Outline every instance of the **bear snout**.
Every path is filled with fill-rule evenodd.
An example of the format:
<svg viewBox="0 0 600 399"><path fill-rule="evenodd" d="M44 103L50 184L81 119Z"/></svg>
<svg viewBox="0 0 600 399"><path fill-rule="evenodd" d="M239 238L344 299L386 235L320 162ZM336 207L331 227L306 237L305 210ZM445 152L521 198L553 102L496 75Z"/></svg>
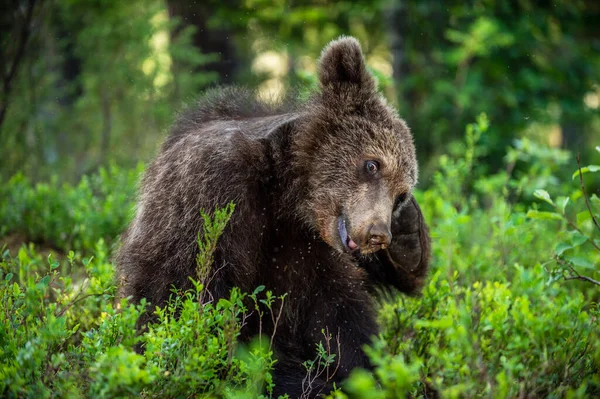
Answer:
<svg viewBox="0 0 600 399"><path fill-rule="evenodd" d="M392 234L389 226L385 222L381 221L377 221L371 225L368 234L368 244L372 246L380 246L383 250L390 245L392 238Z"/></svg>

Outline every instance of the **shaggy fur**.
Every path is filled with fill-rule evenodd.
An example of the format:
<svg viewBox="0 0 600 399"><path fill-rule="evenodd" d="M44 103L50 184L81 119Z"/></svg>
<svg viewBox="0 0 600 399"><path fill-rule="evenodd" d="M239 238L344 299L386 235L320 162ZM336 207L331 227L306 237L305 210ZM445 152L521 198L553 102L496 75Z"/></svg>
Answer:
<svg viewBox="0 0 600 399"><path fill-rule="evenodd" d="M123 295L133 297L134 302L146 297L153 305L165 305L173 286L183 289L190 288L189 276L195 276L196 236L202 229L201 209L209 211L233 201L237 208L218 244L213 270L214 276L207 289L215 300L227 296L233 286L249 292L261 284L278 295L288 293L274 343L278 360L275 371L276 394L287 392L293 397L301 396L306 372L300 363L315 356L316 343L323 340L322 330L326 328L334 336L339 335L340 352L333 348L341 365L331 381L315 380L309 398L326 391L333 381L342 381L354 367L371 367L361 348L377 331L373 298L376 287L394 287L408 294L418 293L428 268L429 236L419 208L410 193L417 180L417 165L412 137L406 125L377 93L374 80L367 71L358 41L342 37L324 49L319 66L320 92L305 104L271 106L257 101L252 93L234 88L214 90L194 108L181 115L172 132L143 178L136 217L123 237L117 260ZM257 320L248 322L242 334L247 339L258 333ZM268 335L274 328L264 316L262 331ZM365 166L370 159L378 162L375 174Z"/></svg>

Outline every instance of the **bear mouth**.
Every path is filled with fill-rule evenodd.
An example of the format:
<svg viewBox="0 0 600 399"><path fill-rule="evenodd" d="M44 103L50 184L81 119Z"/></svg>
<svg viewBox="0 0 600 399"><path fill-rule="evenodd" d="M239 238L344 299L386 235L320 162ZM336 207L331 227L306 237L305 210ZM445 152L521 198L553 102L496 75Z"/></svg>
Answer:
<svg viewBox="0 0 600 399"><path fill-rule="evenodd" d="M352 252L358 249L358 245L354 242L348 233L346 219L342 216L338 216L338 228L339 236L345 250L349 252Z"/></svg>

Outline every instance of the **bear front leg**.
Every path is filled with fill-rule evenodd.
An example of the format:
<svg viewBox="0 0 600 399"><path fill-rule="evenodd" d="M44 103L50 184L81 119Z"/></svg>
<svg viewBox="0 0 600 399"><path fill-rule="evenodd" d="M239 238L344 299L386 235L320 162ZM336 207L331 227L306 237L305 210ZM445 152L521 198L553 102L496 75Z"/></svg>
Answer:
<svg viewBox="0 0 600 399"><path fill-rule="evenodd" d="M323 359L319 359L311 373L303 382L304 389L311 384L311 378L315 380L317 389L310 390L310 398L314 394L325 394L331 390L334 383L343 388L343 382L355 368L372 369L368 356L363 352L363 347L370 344L378 331L374 308L370 296L366 291L358 290L356 286L349 285L339 292L335 287L330 291L335 294L324 300L322 304L314 306L312 312L313 316L306 324L305 357L313 359L317 356L317 344L322 345L326 355L334 355L331 364L323 365Z"/></svg>
<svg viewBox="0 0 600 399"><path fill-rule="evenodd" d="M315 377L309 374L302 362L298 361L290 361L284 357L279 356L272 372L272 377L275 384L272 397L276 398L287 394L289 398L317 398L329 393L333 390L333 383L327 381L319 376Z"/></svg>
<svg viewBox="0 0 600 399"><path fill-rule="evenodd" d="M407 294L417 294L424 285L426 275L428 271L431 252L429 232L420 208L414 197L411 197L402 209L393 213L391 226L392 242L387 249L378 251L371 258L359 260L359 264L368 271L370 278L375 285L386 286L392 286Z"/></svg>
<svg viewBox="0 0 600 399"><path fill-rule="evenodd" d="M356 283L344 279L331 282L328 290L317 295L321 299L306 307L306 316L298 324L298 335L291 337L275 335L275 356L277 360L272 373L275 385L273 397L287 393L290 398L318 398L331 392L335 386L343 388L343 382L354 368L372 369L372 365L363 350L364 346L369 344L378 331L374 308L371 296ZM321 344L326 356L334 355L329 364L318 353L317 346ZM309 370L306 366L305 361L315 361Z"/></svg>

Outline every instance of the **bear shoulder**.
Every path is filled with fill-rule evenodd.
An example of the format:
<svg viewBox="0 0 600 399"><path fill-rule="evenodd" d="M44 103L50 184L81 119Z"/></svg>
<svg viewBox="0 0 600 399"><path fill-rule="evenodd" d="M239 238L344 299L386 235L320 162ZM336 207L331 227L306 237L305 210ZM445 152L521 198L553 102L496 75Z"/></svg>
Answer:
<svg viewBox="0 0 600 399"><path fill-rule="evenodd" d="M273 117L278 117L295 111L299 106L296 96L291 93L286 94L283 98L273 99L265 99L260 97L256 91L234 86L212 88L206 92L201 98L183 110L177 117L170 134L164 144L163 148L168 147L182 136L186 135L211 122L225 121L230 123Z"/></svg>

